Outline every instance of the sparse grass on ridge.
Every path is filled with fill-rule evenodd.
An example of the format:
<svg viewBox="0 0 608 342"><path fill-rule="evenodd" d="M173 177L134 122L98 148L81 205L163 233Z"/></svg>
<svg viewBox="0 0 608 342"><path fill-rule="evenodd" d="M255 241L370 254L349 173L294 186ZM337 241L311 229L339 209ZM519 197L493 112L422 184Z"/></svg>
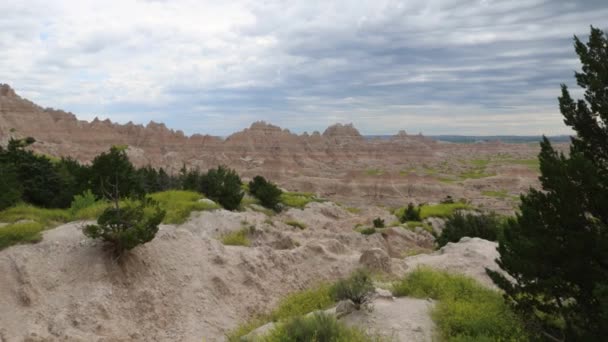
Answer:
<svg viewBox="0 0 608 342"><path fill-rule="evenodd" d="M420 298L431 298L439 301L432 312L432 317L437 325L440 336L444 341L529 341L523 323L509 308L499 292L484 287L472 279L463 275L452 274L427 268L419 268L393 284L393 290L394 296L408 296Z"/></svg>
<svg viewBox="0 0 608 342"><path fill-rule="evenodd" d="M508 194L506 190L501 190L499 191L482 191L482 195L490 197L503 198L507 198L508 196Z"/></svg>
<svg viewBox="0 0 608 342"><path fill-rule="evenodd" d="M280 203L288 207L303 209L308 203L315 202L322 202L322 200L317 198L314 194L310 193L300 192L283 192L280 197Z"/></svg>
<svg viewBox="0 0 608 342"><path fill-rule="evenodd" d="M240 341L240 337L271 321L275 322L306 314L313 311L326 309L332 306L335 302L332 296L332 292L331 285L326 283L322 283L308 289L291 293L280 300L275 309L269 313L259 315L242 324L228 334L228 341Z"/></svg>
<svg viewBox="0 0 608 342"><path fill-rule="evenodd" d="M239 230L223 234L221 237L221 241L224 245L237 246L250 246L251 242L249 236L250 228L244 227Z"/></svg>
<svg viewBox="0 0 608 342"><path fill-rule="evenodd" d="M302 230L307 228L307 225L301 222L294 220L288 220L284 222L286 224L293 227L302 229Z"/></svg>
<svg viewBox="0 0 608 342"><path fill-rule="evenodd" d="M25 222L15 223L0 227L0 250L15 244L22 243L30 243L39 242L42 238L41 232L46 229L42 223L29 221L31 222Z"/></svg>
<svg viewBox="0 0 608 342"><path fill-rule="evenodd" d="M147 195L152 199L158 202L161 208L167 212L163 222L169 224L180 224L186 221L193 211L200 211L218 209L221 207L216 204L211 204L207 202L200 202L200 200L204 198L200 193L189 191L175 190L171 190Z"/></svg>
<svg viewBox="0 0 608 342"><path fill-rule="evenodd" d="M459 202L454 203L443 203L432 205L425 204L421 206L420 215L421 219L425 219L431 217L438 217L443 218L451 216L455 211L459 210L470 209L474 209L472 206L465 203ZM394 213L397 217L402 217L406 207L402 207L395 210Z"/></svg>

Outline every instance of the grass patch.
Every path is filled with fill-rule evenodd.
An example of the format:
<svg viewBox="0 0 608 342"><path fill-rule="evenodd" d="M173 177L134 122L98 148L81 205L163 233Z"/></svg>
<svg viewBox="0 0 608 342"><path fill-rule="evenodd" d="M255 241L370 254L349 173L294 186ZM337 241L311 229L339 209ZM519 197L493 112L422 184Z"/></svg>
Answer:
<svg viewBox="0 0 608 342"><path fill-rule="evenodd" d="M421 207L420 216L423 219L430 217L448 217L452 215L455 211L465 209L472 209L471 205L459 202L455 202L457 203L453 203L430 205L424 205Z"/></svg>
<svg viewBox="0 0 608 342"><path fill-rule="evenodd" d="M508 194L506 190L501 190L499 191L482 191L482 195L490 197L503 198L509 197L508 196Z"/></svg>
<svg viewBox="0 0 608 342"><path fill-rule="evenodd" d="M360 208L352 207L348 207L346 208L345 209L345 210L353 214L359 214L361 213L361 209Z"/></svg>
<svg viewBox="0 0 608 342"><path fill-rule="evenodd" d="M286 224L293 227L302 229L302 230L307 228L306 224L303 223L295 220L287 220L289 221L285 221L285 225Z"/></svg>
<svg viewBox="0 0 608 342"><path fill-rule="evenodd" d="M540 162L537 158L535 159L517 159L505 160L506 163L510 164L527 166L530 170L538 172L540 172Z"/></svg>
<svg viewBox="0 0 608 342"><path fill-rule="evenodd" d="M365 334L363 331L356 328L351 328L339 322L332 316L325 314L319 313L310 316L293 318L281 324L266 336L260 339L260 341L269 342L302 341L310 341L345 342L365 342L374 340Z"/></svg>
<svg viewBox="0 0 608 342"><path fill-rule="evenodd" d="M373 169L368 169L365 171L366 175L371 176L379 176L383 174L384 172L383 170L379 169L375 169L371 168Z"/></svg>
<svg viewBox="0 0 608 342"><path fill-rule="evenodd" d="M371 235L375 233L376 233L376 228L372 227L366 227L368 228L363 228L358 230L361 234L366 235Z"/></svg>
<svg viewBox="0 0 608 342"><path fill-rule="evenodd" d="M251 244L249 237L250 228L244 227L239 230L223 234L220 239L224 245L237 246L250 246Z"/></svg>
<svg viewBox="0 0 608 342"><path fill-rule="evenodd" d="M159 203L160 207L167 212L163 223L172 224L180 224L186 221L193 211L201 211L205 210L220 209L219 205L206 202L200 202L198 201L204 197L197 192L176 190L171 190L148 195L148 196Z"/></svg>
<svg viewBox="0 0 608 342"><path fill-rule="evenodd" d="M484 287L469 277L433 270L429 268L419 268L393 284L393 293L397 296L410 296L420 298L432 298L439 301L432 312L432 317L436 324L442 339L448 341L525 341L529 340L521 320L508 308L499 292Z"/></svg>
<svg viewBox="0 0 608 342"><path fill-rule="evenodd" d="M328 284L321 284L309 289L292 293L281 300L275 310L273 310L269 316L270 320L275 321L285 320L289 318L306 314L313 311L326 309L332 306L335 302L332 295L332 286Z"/></svg>
<svg viewBox="0 0 608 342"><path fill-rule="evenodd" d="M0 250L9 246L19 243L30 243L39 242L42 238L41 232L46 228L44 224L37 222L23 222L21 223L15 223L0 227Z"/></svg>
<svg viewBox="0 0 608 342"><path fill-rule="evenodd" d="M418 227L420 227L426 231L432 234L434 231L432 226L426 222L416 221L409 221L405 223L405 227L409 230L413 231Z"/></svg>
<svg viewBox="0 0 608 342"><path fill-rule="evenodd" d="M280 197L280 203L288 207L303 209L308 203L315 202L322 202L322 200L318 199L315 195L311 193L295 192L283 192Z"/></svg>
<svg viewBox="0 0 608 342"><path fill-rule="evenodd" d="M461 202L457 202L455 203L446 203L442 204L430 205L426 204L420 207L420 218L425 219L431 217L448 217L452 215L455 211L465 209L473 209L473 207L465 203ZM407 207L402 207L397 209L393 212L396 217L402 217ZM417 221L410 221L413 222L419 222Z"/></svg>
<svg viewBox="0 0 608 342"><path fill-rule="evenodd" d="M276 308L270 313L259 315L240 325L228 334L228 341L241 341L240 337L245 335L259 327L271 321L283 321L295 317L303 315L316 310L323 310L328 308L335 304L332 294L332 285L323 283L308 289L292 293L281 299Z"/></svg>
<svg viewBox="0 0 608 342"><path fill-rule="evenodd" d="M0 222L13 223L20 221L34 221L40 223L44 226L47 227L58 224L67 222L71 220L71 216L69 210L65 209L52 209L40 208L26 204L18 204L15 206L4 210L0 212Z"/></svg>

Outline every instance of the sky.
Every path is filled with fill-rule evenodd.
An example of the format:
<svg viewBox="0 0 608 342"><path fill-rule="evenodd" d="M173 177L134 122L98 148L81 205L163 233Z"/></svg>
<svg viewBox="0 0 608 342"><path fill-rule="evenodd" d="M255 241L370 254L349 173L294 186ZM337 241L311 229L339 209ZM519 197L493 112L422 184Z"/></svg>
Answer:
<svg viewBox="0 0 608 342"><path fill-rule="evenodd" d="M82 119L107 118L118 123L160 121L187 134L202 133L226 135L249 126L253 121L264 120L298 133L320 131L335 123L352 123L364 134L392 134L402 129L410 133L480 135L504 135L569 134L556 104L561 82L568 84L579 98L573 74L580 67L571 42L574 34L586 40L590 25L607 29L608 3L604 0L404 0L400 1L260 0L148 0L60 1L10 0L0 2L0 83L8 83L22 96L42 106L69 110Z"/></svg>

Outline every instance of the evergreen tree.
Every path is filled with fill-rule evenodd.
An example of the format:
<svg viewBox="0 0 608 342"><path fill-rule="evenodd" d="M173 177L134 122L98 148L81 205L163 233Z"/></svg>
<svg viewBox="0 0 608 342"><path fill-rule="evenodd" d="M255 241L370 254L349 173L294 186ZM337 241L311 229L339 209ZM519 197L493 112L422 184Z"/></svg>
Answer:
<svg viewBox="0 0 608 342"><path fill-rule="evenodd" d="M242 182L238 174L234 170L226 168L225 166L219 166L218 168L209 170L206 174L201 177L200 182L200 191L209 198L219 203L227 210L234 210L238 208L244 195L242 188Z"/></svg>
<svg viewBox="0 0 608 342"><path fill-rule="evenodd" d="M272 209L276 209L279 203L282 192L274 183L267 181L264 177L260 176L255 176L249 184L249 190L252 195L258 199L263 206Z"/></svg>
<svg viewBox="0 0 608 342"><path fill-rule="evenodd" d="M22 195L22 191L21 186L18 180L17 174L14 169L13 166L7 163L0 163L0 211L14 205L20 200Z"/></svg>
<svg viewBox="0 0 608 342"><path fill-rule="evenodd" d="M91 168L91 183L93 192L99 197L103 197L107 198L135 196L143 194L143 190L137 176L136 170L128 158L125 148L114 146L108 151L97 156L93 161Z"/></svg>
<svg viewBox="0 0 608 342"><path fill-rule="evenodd" d="M557 152L545 137L541 144L540 162L542 190L531 189L529 193L523 196L517 220L511 221L499 246L500 258L497 263L515 280L510 281L498 273L488 271L493 280L505 291L505 298L544 336L550 340L585 341L601 341L608 336L608 245L608 39L602 31L592 27L589 41L586 45L575 36L575 49L582 64L582 72L574 73L578 84L584 91L584 100L573 101L565 84L559 97L560 111L565 118L564 122L576 132L568 156Z"/></svg>

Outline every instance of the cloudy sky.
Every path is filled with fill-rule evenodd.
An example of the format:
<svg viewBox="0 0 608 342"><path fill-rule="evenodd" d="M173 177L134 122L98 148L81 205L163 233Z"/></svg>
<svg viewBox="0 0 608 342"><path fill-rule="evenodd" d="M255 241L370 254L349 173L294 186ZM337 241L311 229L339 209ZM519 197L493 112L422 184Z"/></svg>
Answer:
<svg viewBox="0 0 608 342"><path fill-rule="evenodd" d="M608 12L607 0L391 0L357 1L304 0L300 1L249 0L221 1L177 0L31 1L0 1L0 83L9 83L21 95L41 105L68 110L89 121L96 116L119 122L146 123L152 119L189 133L197 132L224 135L249 126L252 121L265 120L297 132L323 130L328 124L351 122L365 134L393 133L400 129L428 134L568 134L556 106L560 82L574 87L573 73L579 66L571 44L573 33L585 38L591 24L605 29Z"/></svg>

